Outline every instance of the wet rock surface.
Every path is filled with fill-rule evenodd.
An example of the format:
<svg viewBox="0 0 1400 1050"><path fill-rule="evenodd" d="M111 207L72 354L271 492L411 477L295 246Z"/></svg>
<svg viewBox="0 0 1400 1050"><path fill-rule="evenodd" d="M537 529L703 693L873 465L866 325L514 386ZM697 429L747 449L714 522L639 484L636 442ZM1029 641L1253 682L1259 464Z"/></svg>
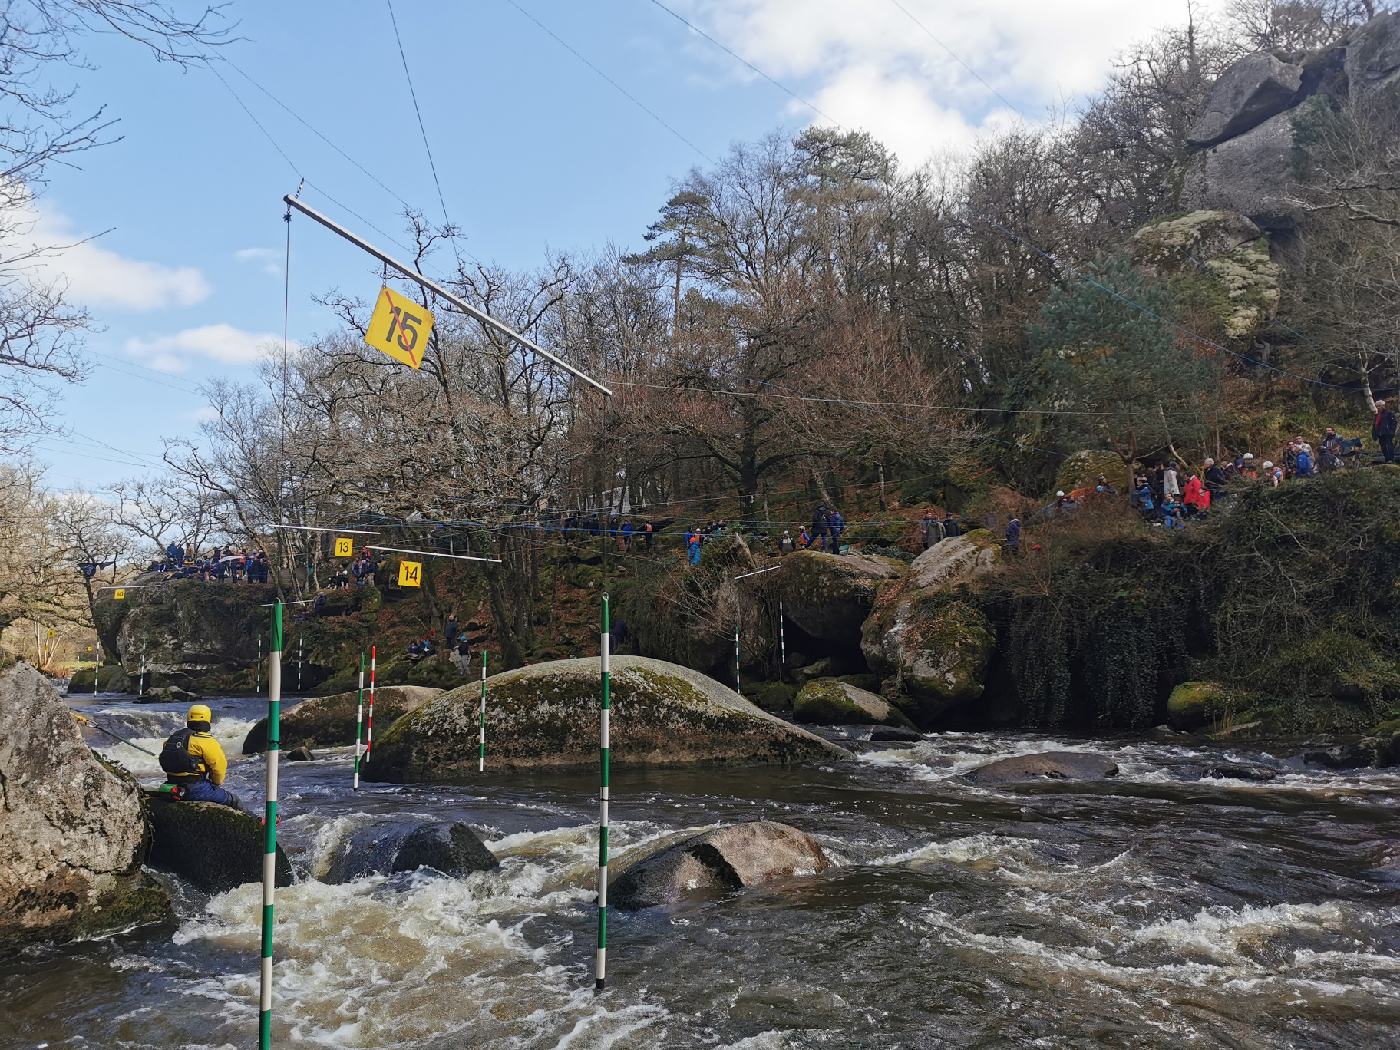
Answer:
<svg viewBox="0 0 1400 1050"><path fill-rule="evenodd" d="M151 818L152 840L149 862L152 867L180 875L201 891L211 894L221 893L243 884L261 880L265 841L262 821L244 812L213 803L182 801L160 793L148 793L147 798ZM291 867L279 845L276 864L276 884L281 887L291 883Z"/></svg>
<svg viewBox="0 0 1400 1050"><path fill-rule="evenodd" d="M280 739L283 748L348 746L354 744L356 733L356 715L360 695L359 690L307 699L282 715L280 723ZM376 733L381 735L401 717L416 710L443 693L444 689L422 686L403 685L379 687L375 693L374 721ZM266 719L259 719L248 732L241 749L244 754L261 753L266 747ZM364 694L365 714L368 712L369 693L367 688Z"/></svg>
<svg viewBox="0 0 1400 1050"><path fill-rule="evenodd" d="M633 861L624 860L622 868L609 882L609 903L626 911L674 903L690 898L714 896L756 886L782 878L819 873L831 866L831 861L815 839L794 827L762 819L670 841Z"/></svg>
<svg viewBox="0 0 1400 1050"><path fill-rule="evenodd" d="M1103 756L1084 752L1055 751L1005 758L983 765L965 774L965 780L977 785L997 785L1040 780L1094 780L1117 776L1118 764Z"/></svg>
<svg viewBox="0 0 1400 1050"><path fill-rule="evenodd" d="M499 867L497 859L468 825L461 823L419 823L389 819L355 829L340 843L323 871L315 873L322 881L335 884L370 875L384 875L427 868L451 877L458 877Z"/></svg>

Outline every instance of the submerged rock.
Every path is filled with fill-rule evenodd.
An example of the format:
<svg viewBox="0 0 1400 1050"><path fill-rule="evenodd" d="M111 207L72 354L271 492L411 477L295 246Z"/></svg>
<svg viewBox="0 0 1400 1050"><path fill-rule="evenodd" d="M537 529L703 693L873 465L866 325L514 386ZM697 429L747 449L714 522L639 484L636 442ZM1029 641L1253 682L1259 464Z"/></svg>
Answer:
<svg viewBox="0 0 1400 1050"><path fill-rule="evenodd" d="M615 765L665 765L820 762L849 757L847 752L756 707L730 689L692 669L642 657L622 656L612 659L611 750ZM487 704L487 761L490 768L595 768L598 760L600 669L596 657L543 663L490 677ZM383 737L376 736L372 756L362 774L370 779L400 782L448 780L477 776L477 689L474 684L442 695L399 720Z"/></svg>
<svg viewBox="0 0 1400 1050"><path fill-rule="evenodd" d="M335 884L370 875L415 871L421 868L430 868L450 877L459 877L478 871L490 870L499 866L498 860L469 826L460 822L418 824L391 819L355 829L339 845L323 871L315 873L325 882Z"/></svg>
<svg viewBox="0 0 1400 1050"><path fill-rule="evenodd" d="M0 675L0 767L0 933L6 946L15 947L34 940L77 938L157 920L169 913L169 900L141 868L148 843L140 789L129 774L98 759L84 742L78 724L49 681L25 663Z"/></svg>
<svg viewBox="0 0 1400 1050"><path fill-rule="evenodd" d="M165 686L149 689L136 699L138 703L191 703L196 701L200 698L194 693L177 686Z"/></svg>
<svg viewBox="0 0 1400 1050"><path fill-rule="evenodd" d="M1077 752L1046 752L1001 759L976 768L965 774L965 779L977 785L996 785L1044 779L1063 780L1094 780L1117 776L1118 765L1102 755Z"/></svg>
<svg viewBox="0 0 1400 1050"><path fill-rule="evenodd" d="M304 700L280 718L280 736L282 748L347 746L355 743L358 690ZM383 733L398 720L443 693L443 689L420 686L383 686L376 690L374 716L376 733ZM251 727L242 745L244 755L260 753L266 749L267 724L264 717ZM365 701L367 712L368 692L366 688Z"/></svg>
<svg viewBox="0 0 1400 1050"><path fill-rule="evenodd" d="M1278 771L1264 765L1228 762L1218 762L1206 766L1200 770L1199 776L1203 779L1229 779L1259 782L1267 782L1276 778Z"/></svg>
<svg viewBox="0 0 1400 1050"><path fill-rule="evenodd" d="M787 825L770 821L754 821L693 835L666 843L634 860L625 857L620 871L609 880L609 903L619 908L630 910L675 903L686 898L718 895L759 885L772 880L825 871L832 864L820 845L808 834Z"/></svg>
<svg viewBox="0 0 1400 1050"><path fill-rule="evenodd" d="M309 747L301 746L289 750L285 756L287 761L295 762L302 761L314 761L316 757L313 751Z"/></svg>
<svg viewBox="0 0 1400 1050"><path fill-rule="evenodd" d="M182 876L199 889L210 894L221 893L240 885L261 880L265 841L262 820L230 807L206 802L178 801L163 793L147 793L152 829L150 866ZM291 870L285 855L279 845L276 862L276 885L283 886L291 884Z"/></svg>
<svg viewBox="0 0 1400 1050"><path fill-rule="evenodd" d="M819 679L802 687L796 696L793 707L793 717L797 722L833 725L882 724L908 727L910 722L899 710L878 695L845 682L834 679Z"/></svg>
<svg viewBox="0 0 1400 1050"><path fill-rule="evenodd" d="M809 550L797 552L782 559L770 585L774 596L782 601L785 615L805 633L818 640L853 646L859 643L861 627L873 606L880 582L903 577L906 567L896 560L870 555L836 555Z"/></svg>

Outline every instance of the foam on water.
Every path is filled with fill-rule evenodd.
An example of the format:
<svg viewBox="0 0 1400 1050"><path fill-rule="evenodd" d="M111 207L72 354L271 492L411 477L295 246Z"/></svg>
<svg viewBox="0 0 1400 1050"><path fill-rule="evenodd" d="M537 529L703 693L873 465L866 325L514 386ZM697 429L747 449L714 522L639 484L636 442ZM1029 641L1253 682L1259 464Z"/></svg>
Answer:
<svg viewBox="0 0 1400 1050"><path fill-rule="evenodd" d="M164 778L156 757L172 729L159 736L128 737L129 743L112 742L110 746L100 746L93 748L110 760L124 767L142 781ZM219 717L215 721L211 730L231 763L240 761L243 740L256 721L249 719Z"/></svg>

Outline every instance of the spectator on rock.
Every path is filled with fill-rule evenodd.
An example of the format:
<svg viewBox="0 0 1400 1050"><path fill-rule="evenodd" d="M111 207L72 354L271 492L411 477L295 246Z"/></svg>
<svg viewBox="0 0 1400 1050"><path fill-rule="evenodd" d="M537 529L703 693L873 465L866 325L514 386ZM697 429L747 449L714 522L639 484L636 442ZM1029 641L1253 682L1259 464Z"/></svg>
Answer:
<svg viewBox="0 0 1400 1050"><path fill-rule="evenodd" d="M1178 472L1174 463L1169 462L1163 468L1163 494L1164 502L1169 499L1178 500L1181 495L1181 490Z"/></svg>
<svg viewBox="0 0 1400 1050"><path fill-rule="evenodd" d="M1330 472L1337 469L1341 466L1344 447L1343 441L1332 427L1327 427L1319 444L1318 469L1323 472Z"/></svg>
<svg viewBox="0 0 1400 1050"><path fill-rule="evenodd" d="M1395 463L1395 449L1394 444L1397 431L1397 420L1395 412L1387 407L1387 403L1383 400L1375 401L1376 411L1373 421L1372 436L1378 441L1384 463Z"/></svg>
<svg viewBox="0 0 1400 1050"><path fill-rule="evenodd" d="M1272 487L1277 487L1282 479L1283 475L1283 471L1281 467L1277 467L1272 461L1265 461L1262 465L1263 475L1264 481Z"/></svg>
<svg viewBox="0 0 1400 1050"><path fill-rule="evenodd" d="M1168 529L1181 529L1185 527L1183 517L1183 505L1174 497L1167 497L1161 507L1162 526Z"/></svg>
<svg viewBox="0 0 1400 1050"><path fill-rule="evenodd" d="M1019 517L1012 517L1005 528L1005 543L1008 553L1014 556L1019 554L1021 534L1021 522Z"/></svg>
<svg viewBox="0 0 1400 1050"><path fill-rule="evenodd" d="M825 505L821 503L813 513L811 534L813 546L820 545L822 549L829 550L828 539L829 511Z"/></svg>
<svg viewBox="0 0 1400 1050"><path fill-rule="evenodd" d="M1101 474L1097 476L1094 492L1100 495L1118 495L1116 487L1109 482L1105 475Z"/></svg>
<svg viewBox="0 0 1400 1050"><path fill-rule="evenodd" d="M693 529L687 534L686 539L688 554L688 560L690 565L699 565L701 562L701 535L698 530Z"/></svg>
<svg viewBox="0 0 1400 1050"><path fill-rule="evenodd" d="M841 545L840 538L845 526L845 520L838 510L834 508L828 514L828 530L831 547L831 553L841 554Z"/></svg>
<svg viewBox="0 0 1400 1050"><path fill-rule="evenodd" d="M1224 470L1211 458L1205 459L1204 486L1210 495L1212 503L1219 499L1223 493L1228 482L1228 478Z"/></svg>
<svg viewBox="0 0 1400 1050"><path fill-rule="evenodd" d="M1302 443L1298 450L1295 461L1295 476L1299 478L1311 477L1314 473L1311 446L1306 443Z"/></svg>
<svg viewBox="0 0 1400 1050"><path fill-rule="evenodd" d="M648 520L643 522L642 529L644 548L648 553L652 550L653 536L653 527L651 522Z"/></svg>
<svg viewBox="0 0 1400 1050"><path fill-rule="evenodd" d="M1239 476L1248 481L1255 481L1259 478L1254 462L1255 458L1252 452L1245 452L1240 458L1240 463L1238 471Z"/></svg>
<svg viewBox="0 0 1400 1050"><path fill-rule="evenodd" d="M450 648L455 645L459 631L459 623L455 609L449 611L444 628L444 643L446 647Z"/></svg>
<svg viewBox="0 0 1400 1050"><path fill-rule="evenodd" d="M784 530L782 536L779 541L778 548L780 554L791 554L795 549L795 542L792 537L789 530Z"/></svg>
<svg viewBox="0 0 1400 1050"><path fill-rule="evenodd" d="M944 538L953 538L962 535L962 528L959 522L949 513L945 511L945 516L941 523L942 525Z"/></svg>
<svg viewBox="0 0 1400 1050"><path fill-rule="evenodd" d="M925 551L945 537L941 524L935 519L931 510L925 513L922 522L922 544Z"/></svg>
<svg viewBox="0 0 1400 1050"><path fill-rule="evenodd" d="M798 544L801 549L805 550L810 548L812 544L812 540L805 526L801 526L799 531Z"/></svg>

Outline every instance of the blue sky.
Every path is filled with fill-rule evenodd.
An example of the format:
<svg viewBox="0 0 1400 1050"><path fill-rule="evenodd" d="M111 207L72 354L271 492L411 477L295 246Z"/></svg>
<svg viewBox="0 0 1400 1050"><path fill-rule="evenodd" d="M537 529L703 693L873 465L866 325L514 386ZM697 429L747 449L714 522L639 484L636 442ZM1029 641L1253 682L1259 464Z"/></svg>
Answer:
<svg viewBox="0 0 1400 1050"><path fill-rule="evenodd" d="M217 375L249 379L257 348L280 339L283 325L281 196L297 187L298 176L215 76L203 69L180 70L115 37L88 37L84 48L93 70L74 73L79 108L105 104L123 139L80 157L80 169L55 169L39 201L37 235L60 241L111 230L54 264L101 328L86 340L96 368L85 385L63 389L59 423L68 435L43 439L37 452L55 488L96 487L145 471L158 460L162 437L193 434L206 403L196 388ZM676 179L738 141L807 125L815 115L647 0L395 0L394 6L451 219L463 228L471 254L509 267L531 268L550 252L590 253L611 242L634 248ZM900 0L665 0L671 7L845 125L867 127L896 149L906 164L964 151L980 136L1018 116L1040 121L1101 84L1114 54L1156 26L1182 18L1185 3L1152 7L1113 0ZM384 0L233 3L240 38L224 55L389 186L393 196L322 142L228 64L219 71L300 171L339 204L308 188L305 199L373 240L384 240L345 207L398 236L399 196L437 218L439 207ZM361 254L305 220L293 223L291 339L305 343L334 322L310 297L333 288L372 297L379 282ZM693 144L693 149L540 29L518 7L533 15Z"/></svg>

